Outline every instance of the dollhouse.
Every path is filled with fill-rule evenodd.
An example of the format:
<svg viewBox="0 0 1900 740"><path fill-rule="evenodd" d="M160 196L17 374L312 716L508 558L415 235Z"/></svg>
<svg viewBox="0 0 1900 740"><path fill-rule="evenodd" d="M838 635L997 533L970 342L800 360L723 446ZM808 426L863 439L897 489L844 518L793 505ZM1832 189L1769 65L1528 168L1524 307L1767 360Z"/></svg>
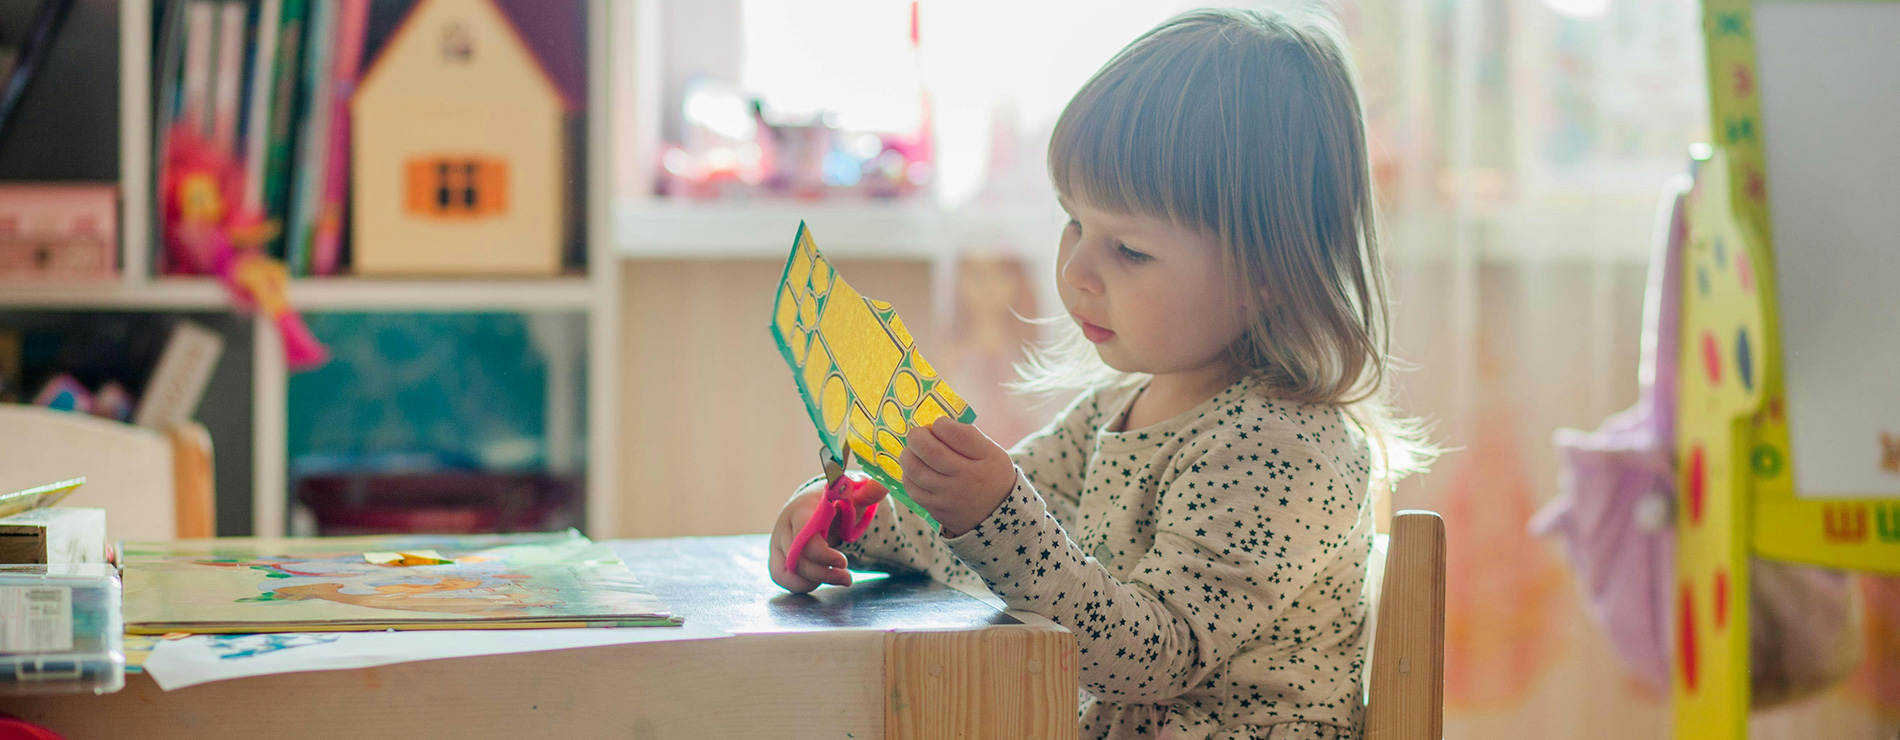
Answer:
<svg viewBox="0 0 1900 740"><path fill-rule="evenodd" d="M568 185L565 173L565 118L573 106L512 22L491 0L421 0L405 19L361 83L352 101L354 267L362 275L552 275L561 270Z"/></svg>

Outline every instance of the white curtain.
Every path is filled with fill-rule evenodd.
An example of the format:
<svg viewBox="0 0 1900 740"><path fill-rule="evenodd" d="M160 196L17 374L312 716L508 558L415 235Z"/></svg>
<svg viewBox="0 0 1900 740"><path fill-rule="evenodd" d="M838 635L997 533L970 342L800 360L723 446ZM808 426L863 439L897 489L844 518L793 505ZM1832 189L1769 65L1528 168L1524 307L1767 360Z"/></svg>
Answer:
<svg viewBox="0 0 1900 740"><path fill-rule="evenodd" d="M1407 411L1435 421L1438 440L1452 449L1430 474L1401 485L1394 506L1432 508L1445 514L1450 538L1446 737L1453 738L1669 738L1668 694L1632 680L1584 611L1560 551L1525 534L1526 518L1557 492L1551 434L1558 427L1588 428L1635 401L1643 287L1660 193L1686 167L1688 146L1705 138L1707 114L1699 6L1686 0L1359 0L1339 7L1362 64L1398 301L1395 336L1402 355L1416 367L1398 381ZM1900 724L1900 654L1892 637L1900 620L1890 582L1867 581L1870 654L1851 683L1813 700L1756 716L1753 738L1891 738Z"/></svg>
<svg viewBox="0 0 1900 740"><path fill-rule="evenodd" d="M1526 534L1526 519L1557 492L1551 433L1560 427L1588 428L1635 401L1642 294L1659 194L1708 130L1700 6L1688 0L1286 0L1231 4L1316 9L1339 17L1361 68L1396 304L1395 341L1410 368L1397 380L1404 409L1435 423L1435 440L1450 449L1431 473L1406 482L1394 494L1395 508L1430 508L1445 514L1451 537L1446 736L1450 738L1666 738L1671 733L1667 694L1630 679L1585 613L1559 550ZM969 236L955 280L939 275L949 324L946 371L982 409L993 433L1034 428L1053 410L1009 399L998 390L1018 341L1008 311L1054 311L1052 256L1060 220L1042 167L1049 131L1067 97L1115 50L1158 21L1200 3L1178 0L921 0L919 46L896 44L887 63L915 65L915 78L929 96L938 167L932 198ZM1866 582L1869 654L1858 676L1830 694L1757 717L1753 738L1892 738L1900 724L1900 586ZM780 0L683 0L667 3L678 18L822 17L826 5ZM742 71L723 44L675 44L674 66ZM760 52L788 65L801 53L793 43Z"/></svg>

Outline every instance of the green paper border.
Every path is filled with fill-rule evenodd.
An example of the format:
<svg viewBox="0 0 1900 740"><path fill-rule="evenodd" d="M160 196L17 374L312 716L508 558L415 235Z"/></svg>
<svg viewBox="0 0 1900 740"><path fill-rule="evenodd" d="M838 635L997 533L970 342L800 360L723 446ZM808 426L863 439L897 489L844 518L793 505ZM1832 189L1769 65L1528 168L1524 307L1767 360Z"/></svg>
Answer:
<svg viewBox="0 0 1900 740"><path fill-rule="evenodd" d="M800 380L802 369L793 357L786 337L779 332L775 318L784 295L782 290L775 290L772 312L773 320L768 321L768 328L782 357L791 371L793 383L799 393L821 442L828 448L835 459L842 459L847 444L841 435L830 435L825 428L821 412L809 389ZM908 496L901 481L892 477L875 465L868 466L860 464L857 468L885 486L893 498L923 519L931 529L937 530L942 527L927 511ZM783 268L778 286L782 288L787 283L792 265L797 258L799 243L808 235L808 226L801 220ZM974 407L964 397L965 409L953 418L963 423L973 423L977 417ZM817 249L814 237L814 255L823 259L822 252ZM842 280L836 268L832 265L834 280ZM940 373L937 380L943 381Z"/></svg>

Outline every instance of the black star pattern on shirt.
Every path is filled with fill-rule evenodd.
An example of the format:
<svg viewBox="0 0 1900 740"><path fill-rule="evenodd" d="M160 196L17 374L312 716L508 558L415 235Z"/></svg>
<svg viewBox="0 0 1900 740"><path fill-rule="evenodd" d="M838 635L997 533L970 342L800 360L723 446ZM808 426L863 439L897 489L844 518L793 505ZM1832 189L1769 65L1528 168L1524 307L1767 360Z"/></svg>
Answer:
<svg viewBox="0 0 1900 740"><path fill-rule="evenodd" d="M1113 432L1139 388L1115 387L1084 393L1051 423L1010 450L1020 472L1017 486L986 520L957 538L945 541L900 507L882 506L866 536L841 548L856 563L920 570L955 586L983 586L1013 607L1043 614L1077 634L1085 696L1080 717L1082 738L1168 737L1357 738L1371 522L1366 490L1371 467L1364 439L1338 408L1274 400L1260 381L1249 378L1174 419L1137 430Z"/></svg>

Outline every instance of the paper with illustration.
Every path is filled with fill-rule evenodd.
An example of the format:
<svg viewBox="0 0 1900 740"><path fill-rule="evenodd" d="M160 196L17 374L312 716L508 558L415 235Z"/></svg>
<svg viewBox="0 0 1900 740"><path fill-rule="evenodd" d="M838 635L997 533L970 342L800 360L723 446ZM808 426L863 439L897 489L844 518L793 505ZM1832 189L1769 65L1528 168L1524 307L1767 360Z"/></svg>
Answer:
<svg viewBox="0 0 1900 740"><path fill-rule="evenodd" d="M229 539L127 544L124 559L124 614L127 632L149 634L176 632L223 633L581 626L653 626L677 624L663 604L645 590L610 548L571 532L562 534L281 539ZM452 562L428 565L388 565L365 560L368 552L412 552L431 549Z"/></svg>
<svg viewBox="0 0 1900 740"><path fill-rule="evenodd" d="M670 629L570 629L291 633L227 635L196 635L174 640L159 640L142 665L160 687L168 691L199 684L236 678L289 673L364 668L435 659L535 652L651 642L724 638L728 634L699 624Z"/></svg>
<svg viewBox="0 0 1900 740"><path fill-rule="evenodd" d="M771 329L821 440L839 460L848 444L865 471L887 488L895 499L934 524L934 520L904 493L898 461L908 430L947 416L969 424L977 417L973 409L941 379L915 346L914 340L889 303L864 297L843 280L817 248L810 232L801 222L777 292Z"/></svg>

